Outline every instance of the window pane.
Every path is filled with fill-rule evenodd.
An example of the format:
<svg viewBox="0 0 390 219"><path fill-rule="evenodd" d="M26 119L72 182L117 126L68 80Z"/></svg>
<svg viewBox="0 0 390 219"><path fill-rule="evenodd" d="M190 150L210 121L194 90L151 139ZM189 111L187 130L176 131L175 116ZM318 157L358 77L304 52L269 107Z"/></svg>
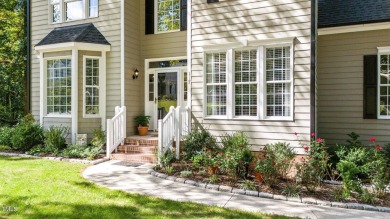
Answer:
<svg viewBox="0 0 390 219"><path fill-rule="evenodd" d="M60 16L61 14L60 9L60 5L58 4L54 4L56 5L52 5L52 11L53 15L52 20L54 23L57 22L61 21L60 20Z"/></svg>
<svg viewBox="0 0 390 219"><path fill-rule="evenodd" d="M98 15L98 0L89 0L89 17L97 17Z"/></svg>
<svg viewBox="0 0 390 219"><path fill-rule="evenodd" d="M71 83L69 83L71 80L71 68L65 64L72 61L69 59L60 59L56 60L51 60L47 62L47 114L71 114Z"/></svg>
<svg viewBox="0 0 390 219"><path fill-rule="evenodd" d="M85 64L86 71L85 78L85 114L90 115L98 114L99 110L99 66L98 68L99 59L87 58Z"/></svg>
<svg viewBox="0 0 390 219"><path fill-rule="evenodd" d="M157 28L158 32L162 32L175 30L179 30L180 28L180 1L178 0L158 0L157 4Z"/></svg>
<svg viewBox="0 0 390 219"><path fill-rule="evenodd" d="M78 0L80 1L69 2L65 4L66 12L66 20L68 21L82 19L83 11L83 2L82 0Z"/></svg>

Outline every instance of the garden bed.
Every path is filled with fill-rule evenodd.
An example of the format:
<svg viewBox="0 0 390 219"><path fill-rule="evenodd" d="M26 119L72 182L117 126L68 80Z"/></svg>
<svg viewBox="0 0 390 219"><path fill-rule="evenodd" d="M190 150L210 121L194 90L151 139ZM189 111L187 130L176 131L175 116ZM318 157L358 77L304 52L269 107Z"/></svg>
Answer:
<svg viewBox="0 0 390 219"><path fill-rule="evenodd" d="M289 197L312 198L319 200L333 202L372 204L377 206L386 207L390 207L390 194L386 193L384 196L375 198L374 203L368 203L361 199L352 196L348 198L342 198L341 191L342 187L341 182L337 181L340 185L335 185L336 183L331 184L327 183L323 183L313 191L309 191L303 187L298 189L300 191L293 191L286 189L291 185L295 183L291 180L282 180L270 187L262 183L256 183L252 175L246 180L254 183L255 187L255 191L263 192L276 195L281 195ZM171 164L173 168L173 172L169 173L163 168L156 168L155 171L171 176L178 177L204 183L210 183L210 178L212 175L208 174L203 170L192 168L191 162L176 162ZM244 180L235 178L221 173L214 174L219 180L211 183L223 186L229 186L238 189L245 189ZM190 171L192 174L188 176L184 176L180 173L183 171Z"/></svg>

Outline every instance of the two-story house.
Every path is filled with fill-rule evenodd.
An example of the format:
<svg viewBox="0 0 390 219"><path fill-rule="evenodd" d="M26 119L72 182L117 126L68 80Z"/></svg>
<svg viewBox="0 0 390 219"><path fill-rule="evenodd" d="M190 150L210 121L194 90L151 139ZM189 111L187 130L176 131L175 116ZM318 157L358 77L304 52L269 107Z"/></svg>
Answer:
<svg viewBox="0 0 390 219"><path fill-rule="evenodd" d="M386 11L390 2L310 0L93 0L30 0L31 62L30 75L31 79L30 88L31 112L43 126L60 125L70 127L73 142L77 133L90 133L99 126L106 127L106 119L114 117L116 106L127 106L127 136L135 132L134 116L143 113L152 116L150 130L158 130L157 121L166 115L170 106L190 106L192 115L192 123L203 126L216 135L236 131L244 131L249 137L254 151L266 144L281 141L289 142L298 154L302 152L299 142L309 140L313 132L333 143L344 140L347 134L354 130L365 138L376 136L379 142L390 142L390 137L387 133L390 100L388 74L390 48L389 15ZM299 134L300 140L295 136L295 132Z"/></svg>

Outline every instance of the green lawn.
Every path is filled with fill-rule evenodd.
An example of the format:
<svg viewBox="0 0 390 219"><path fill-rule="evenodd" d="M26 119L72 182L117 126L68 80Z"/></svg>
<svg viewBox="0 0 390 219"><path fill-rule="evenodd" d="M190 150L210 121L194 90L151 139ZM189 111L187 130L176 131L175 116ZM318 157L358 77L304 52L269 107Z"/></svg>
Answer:
<svg viewBox="0 0 390 219"><path fill-rule="evenodd" d="M81 174L86 167L85 165L79 164L47 160L0 156L0 218L107 218L111 219L116 218L267 218L271 219L276 218L288 218L288 217L250 213L225 209L186 202L177 202L111 190L90 183L83 178Z"/></svg>

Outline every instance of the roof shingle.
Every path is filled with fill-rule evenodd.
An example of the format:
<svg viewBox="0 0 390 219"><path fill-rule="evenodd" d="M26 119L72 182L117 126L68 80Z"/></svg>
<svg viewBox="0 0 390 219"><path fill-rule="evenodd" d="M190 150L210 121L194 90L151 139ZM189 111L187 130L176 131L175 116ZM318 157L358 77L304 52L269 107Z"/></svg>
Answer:
<svg viewBox="0 0 390 219"><path fill-rule="evenodd" d="M45 45L62 43L71 42L76 42L91 43L96 44L111 45L92 23L88 23L84 24L62 27L58 27L53 30L43 39L35 46L40 46Z"/></svg>
<svg viewBox="0 0 390 219"><path fill-rule="evenodd" d="M318 27L330 27L360 24L382 22L386 21L390 21L390 0L319 0L318 7Z"/></svg>

